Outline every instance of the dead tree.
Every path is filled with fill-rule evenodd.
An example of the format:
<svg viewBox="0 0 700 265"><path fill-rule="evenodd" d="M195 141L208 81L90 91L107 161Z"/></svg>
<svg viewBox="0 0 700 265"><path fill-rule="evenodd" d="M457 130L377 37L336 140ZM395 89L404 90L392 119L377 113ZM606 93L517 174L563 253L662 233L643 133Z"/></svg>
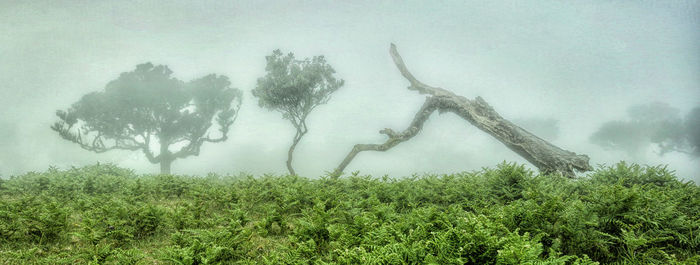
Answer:
<svg viewBox="0 0 700 265"><path fill-rule="evenodd" d="M401 73L410 83L408 89L417 91L421 94L429 94L426 100L407 129L400 133L388 128L379 131L389 137L383 144L356 144L336 169L334 174L339 175L355 157L359 153L363 151L386 151L397 145L414 137L422 128L424 123L436 109L440 113L449 112L455 113L473 125L497 139L507 147L521 156L538 168L543 174L556 173L569 177L575 177L575 171L585 172L592 169L589 163L589 157L585 155L580 155L560 148L544 140L516 125L500 116L481 96L471 100L442 88L429 86L419 81L409 72L397 50L395 45L391 44L390 53L395 64Z"/></svg>

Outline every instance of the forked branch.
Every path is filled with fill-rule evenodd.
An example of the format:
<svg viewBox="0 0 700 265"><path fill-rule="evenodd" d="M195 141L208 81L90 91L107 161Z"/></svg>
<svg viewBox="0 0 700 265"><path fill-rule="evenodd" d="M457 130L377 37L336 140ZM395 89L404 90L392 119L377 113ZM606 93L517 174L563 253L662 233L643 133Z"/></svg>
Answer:
<svg viewBox="0 0 700 265"><path fill-rule="evenodd" d="M390 129L385 129L379 132L386 135L390 138L382 144L356 144L341 163L335 170L336 175L340 175L359 152L366 151L385 151L415 136L422 128L423 124L435 110L442 112L453 112L473 125L497 139L507 147L521 156L534 165L543 173L557 173L570 177L574 177L576 171L587 171L592 169L588 162L589 158L585 155L580 155L560 148L532 134L500 116L487 102L480 97L470 100L442 88L430 86L419 81L411 74L397 50L395 45L391 44L390 53L396 66L400 72L410 83L408 89L417 91L421 94L426 94L430 95L416 115L410 126L401 133L396 133Z"/></svg>

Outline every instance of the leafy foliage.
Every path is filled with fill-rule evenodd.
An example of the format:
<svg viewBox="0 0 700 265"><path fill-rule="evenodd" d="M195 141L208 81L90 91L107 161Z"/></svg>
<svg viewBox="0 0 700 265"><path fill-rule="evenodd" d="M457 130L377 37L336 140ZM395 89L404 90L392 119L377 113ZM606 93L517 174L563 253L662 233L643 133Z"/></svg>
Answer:
<svg viewBox="0 0 700 265"><path fill-rule="evenodd" d="M103 91L86 94L66 111L60 110L56 113L60 120L51 127L63 138L78 144L84 149L99 153L116 149L142 151L151 163L160 163L163 173L169 173L170 163L175 159L199 154L200 147L205 142L218 142L226 140L229 129L237 116L241 101L241 92L237 89L231 88L227 76L210 75L185 83L171 76L172 71L166 66L147 63L136 66L135 71L122 73L117 79L108 83ZM218 124L220 136L211 139L208 132L214 118ZM159 154L154 154L154 144L160 145ZM179 146L179 151L170 151L169 146Z"/></svg>
<svg viewBox="0 0 700 265"><path fill-rule="evenodd" d="M294 148L300 140L308 131L306 120L311 111L320 105L327 103L331 99L331 94L343 86L344 80L334 78L335 71L326 61L324 56L316 56L310 59L297 60L292 52L285 55L279 50L274 50L271 56L266 56L266 75L258 79L256 88L252 90L253 96L257 97L259 106L271 110L282 112L283 118L290 121L296 130L293 142L288 153L287 167L291 175L295 174L291 164Z"/></svg>
<svg viewBox="0 0 700 265"><path fill-rule="evenodd" d="M52 168L42 173L29 173L6 180L0 190L0 263L24 264L293 264L697 264L700 258L700 188L693 183L680 181L665 167L644 167L622 163L600 168L585 178L571 179L555 175L535 175L522 165L503 163L492 169L448 175L427 175L396 179L387 177L377 178L355 174L340 178L325 176L314 180L295 176L219 176L193 177L166 175L135 175L132 171L109 165L99 165L62 171Z"/></svg>
<svg viewBox="0 0 700 265"><path fill-rule="evenodd" d="M343 80L337 80L334 76L335 70L327 64L324 56L316 56L311 59L296 60L293 53L284 54L279 50L275 50L271 55L266 57L267 64L265 69L267 74L258 80L256 88L252 92L254 96L258 98L260 106L271 110L282 112L284 118L289 120L296 125L300 125L311 110L319 105L327 103L332 93L336 91L344 84Z"/></svg>

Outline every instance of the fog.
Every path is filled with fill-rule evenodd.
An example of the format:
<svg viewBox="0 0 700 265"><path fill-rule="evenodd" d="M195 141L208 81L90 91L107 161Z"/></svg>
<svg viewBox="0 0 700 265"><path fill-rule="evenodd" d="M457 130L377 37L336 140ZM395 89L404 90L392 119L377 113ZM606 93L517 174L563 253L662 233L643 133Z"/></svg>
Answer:
<svg viewBox="0 0 700 265"><path fill-rule="evenodd" d="M437 3L426 1L117 1L0 1L0 105L0 175L5 176L44 170L53 165L60 168L110 162L143 173L158 173L158 165L150 164L140 152L114 151L97 155L61 138L48 127L57 120L55 110L65 109L89 92L102 90L109 81L145 62L168 65L178 79L189 80L212 73L227 75L234 86L244 91L243 106L226 142L202 145L201 155L174 161L172 171L179 174L287 173L284 162L295 130L279 113L261 109L250 92L265 73L265 57L275 49L294 53L299 59L323 54L346 84L326 104L315 109L308 118L309 133L298 143L294 164L298 174L314 178L334 169L355 143L382 143L386 137L377 132L382 128L405 129L426 97L406 89L408 82L399 74L388 52L390 43L395 43L410 70L422 82L450 90L467 98L482 97L503 116L564 149L589 155L593 166L625 161L651 165L666 164L683 178L700 182L700 159L674 152L659 156L652 145L637 154L604 149L589 142L589 137L606 121L623 119L629 106L661 101L685 113L700 103L700 1L591 1L449 1ZM403 176L414 174L471 171L494 166L503 161L528 163L487 134L453 114L434 114L416 137L386 152L362 152L345 170L377 175Z"/></svg>

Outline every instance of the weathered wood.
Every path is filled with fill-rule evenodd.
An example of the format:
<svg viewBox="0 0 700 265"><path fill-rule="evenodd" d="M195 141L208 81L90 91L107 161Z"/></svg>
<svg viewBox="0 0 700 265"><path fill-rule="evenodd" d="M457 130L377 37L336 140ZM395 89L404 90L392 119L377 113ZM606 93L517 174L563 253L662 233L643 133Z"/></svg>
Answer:
<svg viewBox="0 0 700 265"><path fill-rule="evenodd" d="M391 44L390 53L395 64L401 73L410 83L408 89L417 91L421 94L426 94L430 95L415 116L410 126L401 133L397 133L387 127L379 132L390 137L382 144L356 144L336 169L334 174L340 174L360 151L386 151L402 142L409 140L421 130L424 123L434 111L455 113L473 125L497 139L507 147L521 156L538 168L543 173L558 173L570 177L574 177L576 171L584 172L592 169L590 165L588 156L564 150L548 142L525 130L500 116L487 102L480 97L471 100L442 88L429 86L416 79L406 67L394 44Z"/></svg>

